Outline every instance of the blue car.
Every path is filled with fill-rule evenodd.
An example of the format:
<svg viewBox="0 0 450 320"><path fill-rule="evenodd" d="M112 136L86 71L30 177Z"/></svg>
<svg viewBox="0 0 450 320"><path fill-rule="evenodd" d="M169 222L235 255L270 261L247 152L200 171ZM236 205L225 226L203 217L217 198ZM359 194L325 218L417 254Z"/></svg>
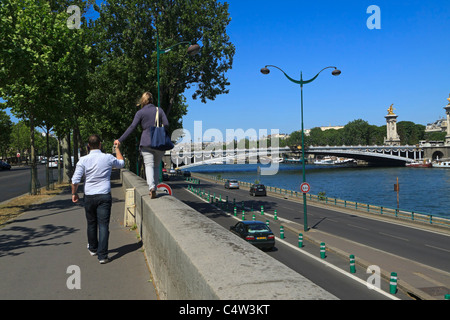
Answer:
<svg viewBox="0 0 450 320"><path fill-rule="evenodd" d="M11 169L11 165L10 165L7 163L0 160L0 169L3 170L9 170Z"/></svg>

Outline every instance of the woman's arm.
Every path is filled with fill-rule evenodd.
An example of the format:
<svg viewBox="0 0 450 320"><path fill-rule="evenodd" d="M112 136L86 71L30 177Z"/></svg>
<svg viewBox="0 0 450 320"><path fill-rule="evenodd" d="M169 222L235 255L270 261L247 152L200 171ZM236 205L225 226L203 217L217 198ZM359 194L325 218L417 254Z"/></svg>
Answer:
<svg viewBox="0 0 450 320"><path fill-rule="evenodd" d="M132 123L122 136L117 140L121 143L125 140L126 140L129 135L133 132L141 121L141 112L138 111L136 114Z"/></svg>

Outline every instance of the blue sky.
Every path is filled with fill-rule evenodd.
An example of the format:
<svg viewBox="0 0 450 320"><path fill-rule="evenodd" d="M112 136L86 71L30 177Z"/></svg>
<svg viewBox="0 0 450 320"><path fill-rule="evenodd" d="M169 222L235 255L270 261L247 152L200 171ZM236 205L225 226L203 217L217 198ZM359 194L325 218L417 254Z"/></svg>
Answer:
<svg viewBox="0 0 450 320"><path fill-rule="evenodd" d="M340 0L305 1L301 0L228 0L231 18L228 33L236 49L233 68L227 75L231 84L229 94L220 96L206 104L191 99L191 92L186 92L189 106L188 115L183 118L184 127L193 134L194 121L203 121L203 132L209 129L219 129L225 137L226 129L278 129L283 133L290 133L301 128L300 107L300 88L286 79L278 70L272 69L270 75L262 75L259 70L267 64L277 65L293 78L299 79L302 70L304 80L311 78L324 67L335 65L342 71L341 77L333 77L330 70L325 71L313 82L304 86L304 118L305 128L333 125L344 125L355 119L363 119L374 125L384 125L388 107L393 104L399 121L411 121L425 125L445 115L443 108L450 93L450 2L446 0L421 1L417 0ZM370 30L366 24L371 15L366 12L369 5L377 5L381 11L381 29Z"/></svg>
<svg viewBox="0 0 450 320"><path fill-rule="evenodd" d="M272 69L270 75L263 76L259 70L269 64L278 66L295 79L299 79L302 70L304 80L311 78L324 67L334 65L343 71L340 77L333 77L330 70L325 71L313 82L304 86L304 118L305 128L333 125L344 125L355 119L363 119L374 125L384 125L388 107L393 104L399 121L411 121L425 125L445 115L443 108L450 93L450 2L446 0L419 1L415 0L402 1L360 0L351 1L255 0L229 0L231 20L228 33L236 47L233 69L228 73L231 92L205 104L189 99L189 113L184 119L184 126L192 132L193 122L199 120L203 121L203 129L216 128L225 133L225 129L278 129L286 134L301 129L300 102L300 87L288 80L277 69ZM381 29L368 29L366 22L372 16L366 12L369 5L377 5L381 11Z"/></svg>

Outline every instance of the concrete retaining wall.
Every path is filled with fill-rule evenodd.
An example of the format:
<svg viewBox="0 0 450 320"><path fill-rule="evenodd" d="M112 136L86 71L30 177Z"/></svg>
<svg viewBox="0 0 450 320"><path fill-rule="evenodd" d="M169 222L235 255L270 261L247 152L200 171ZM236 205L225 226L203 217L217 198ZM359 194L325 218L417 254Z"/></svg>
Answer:
<svg viewBox="0 0 450 320"><path fill-rule="evenodd" d="M333 300L337 298L271 257L236 236L224 228L183 203L172 196L160 196L156 199L150 199L146 182L127 170L122 170L123 189L135 188L136 220L157 290L161 299L176 300L303 300L321 299Z"/></svg>

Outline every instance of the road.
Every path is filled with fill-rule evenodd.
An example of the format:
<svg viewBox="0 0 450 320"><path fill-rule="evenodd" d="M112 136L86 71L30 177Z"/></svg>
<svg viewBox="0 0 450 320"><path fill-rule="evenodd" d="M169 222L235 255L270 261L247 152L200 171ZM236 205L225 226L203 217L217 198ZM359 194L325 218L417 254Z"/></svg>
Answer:
<svg viewBox="0 0 450 320"><path fill-rule="evenodd" d="M10 170L0 171L0 203L19 196L29 193L30 191L31 171L29 166L22 166L18 167L14 166ZM38 165L38 178L41 186L46 186L45 165ZM51 169L53 172L53 178L55 182L58 178L56 169Z"/></svg>
<svg viewBox="0 0 450 320"><path fill-rule="evenodd" d="M384 251L445 271L450 273L450 238L448 234L433 232L417 228L413 228L398 224L385 222L380 220L367 218L351 214L347 214L329 209L308 205L308 226L312 229L320 230ZM240 206L243 200L246 208L252 207L259 210L263 205L265 211L272 213L276 210L279 218L303 224L303 205L286 199L271 196L254 198L249 195L247 191L235 189L231 190L225 189L222 184L209 183L204 187L213 193L221 194L224 199L227 195L230 200L236 199L236 203Z"/></svg>
<svg viewBox="0 0 450 320"><path fill-rule="evenodd" d="M285 230L286 235L284 240L277 238L276 243L276 249L266 253L270 256L278 260L339 298L345 300L390 300L393 296L368 289L366 282L369 276L362 268L357 269L357 273L349 276L349 261L334 253L327 253L326 262L319 258L319 247L315 244L308 242L302 249L298 249L298 235ZM206 202L184 188L186 184L184 182L170 181L171 185L177 198L227 229L238 222L241 218L241 213L236 217L224 213ZM201 187L224 197L228 196L232 202L233 196L239 204L243 200L246 206L250 207L252 201L269 204L274 208L280 208L281 204L277 198L268 197L253 199L245 190L224 190L223 186L201 180ZM384 293L389 292L389 284L382 279L381 288ZM400 290L395 297L399 299L412 299ZM274 222L271 218L270 225L275 232ZM256 213L257 219L261 221L261 215Z"/></svg>

